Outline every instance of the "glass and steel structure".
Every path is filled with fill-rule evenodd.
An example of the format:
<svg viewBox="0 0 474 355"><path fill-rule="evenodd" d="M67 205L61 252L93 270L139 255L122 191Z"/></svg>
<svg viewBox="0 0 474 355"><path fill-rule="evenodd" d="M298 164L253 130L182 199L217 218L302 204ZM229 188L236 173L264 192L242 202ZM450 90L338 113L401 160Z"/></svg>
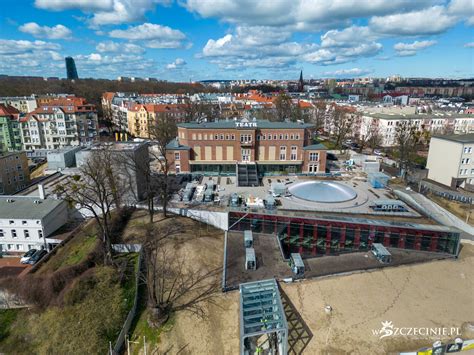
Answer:
<svg viewBox="0 0 474 355"><path fill-rule="evenodd" d="M333 181L303 181L291 185L288 189L291 194L302 199L316 202L329 203L343 202L351 200L357 197L356 191L352 188L344 184Z"/></svg>
<svg viewBox="0 0 474 355"><path fill-rule="evenodd" d="M460 232L457 228L435 225L418 224L407 222L395 222L371 219L327 216L315 218L288 216L275 214L265 214L238 212L229 212L229 224L232 230L238 230L242 231L250 229L257 233L275 234L278 238L285 258L289 258L291 253L299 253L304 257L320 256L370 250L373 243L380 243L386 247L432 252L458 256L460 241Z"/></svg>
<svg viewBox="0 0 474 355"><path fill-rule="evenodd" d="M288 339L288 327L277 283L275 279L265 280L241 284L239 288L240 292L240 354L259 354L264 352L274 354L283 355L287 355Z"/></svg>

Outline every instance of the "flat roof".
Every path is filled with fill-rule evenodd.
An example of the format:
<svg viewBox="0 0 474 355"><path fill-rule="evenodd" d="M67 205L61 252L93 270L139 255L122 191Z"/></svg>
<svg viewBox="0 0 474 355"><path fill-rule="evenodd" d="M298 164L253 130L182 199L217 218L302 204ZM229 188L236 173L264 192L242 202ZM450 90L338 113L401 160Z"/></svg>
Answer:
<svg viewBox="0 0 474 355"><path fill-rule="evenodd" d="M442 135L436 135L431 138L433 138L451 141L464 144L469 143L474 143L474 133L469 133L471 134L462 134Z"/></svg>
<svg viewBox="0 0 474 355"><path fill-rule="evenodd" d="M183 128L194 129L301 129L314 127L314 125L310 124L295 122L274 122L266 120L258 120L254 121L250 120L245 121L241 120L233 121L235 120L224 120L220 121L210 122L197 123L199 122L181 123L176 126ZM242 126L238 126L238 124L247 124ZM257 126L253 126L254 123Z"/></svg>
<svg viewBox="0 0 474 355"><path fill-rule="evenodd" d="M47 199L40 199L39 197L23 196L13 195L15 196L0 196L0 219L32 219L39 220L44 218L56 208L65 202L63 200ZM34 201L39 201L39 203L35 203Z"/></svg>
<svg viewBox="0 0 474 355"><path fill-rule="evenodd" d="M326 150L328 149L324 144L320 143L316 144L314 144L307 146L303 147L303 150Z"/></svg>
<svg viewBox="0 0 474 355"><path fill-rule="evenodd" d="M368 117L372 117L385 120L400 120L404 119L417 120L417 119L422 120L429 119L433 120L440 119L447 119L451 118L455 119L466 118L470 118L474 119L474 115L464 114L459 114L455 113L449 114L413 114L391 113L383 113L363 112L363 116Z"/></svg>

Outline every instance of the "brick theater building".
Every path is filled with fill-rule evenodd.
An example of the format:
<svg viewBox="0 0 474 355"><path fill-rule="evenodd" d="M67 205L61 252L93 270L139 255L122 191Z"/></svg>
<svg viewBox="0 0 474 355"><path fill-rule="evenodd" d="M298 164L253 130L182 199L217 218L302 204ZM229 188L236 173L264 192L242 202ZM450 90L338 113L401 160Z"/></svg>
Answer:
<svg viewBox="0 0 474 355"><path fill-rule="evenodd" d="M326 147L321 144L313 144L314 125L296 122L272 122L265 120L251 120L243 119L197 123L184 123L178 124L178 137L168 145L168 158L172 163L171 170L177 173L203 173L247 175L251 177L255 174L262 175L277 173L283 174L300 173L309 174L324 173L326 169Z"/></svg>

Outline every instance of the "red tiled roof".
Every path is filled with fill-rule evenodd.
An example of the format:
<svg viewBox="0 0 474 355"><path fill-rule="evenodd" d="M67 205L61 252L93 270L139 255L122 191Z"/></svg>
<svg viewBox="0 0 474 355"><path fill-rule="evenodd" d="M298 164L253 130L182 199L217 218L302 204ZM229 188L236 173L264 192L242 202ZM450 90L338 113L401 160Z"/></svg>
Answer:
<svg viewBox="0 0 474 355"><path fill-rule="evenodd" d="M19 112L15 107L8 105L0 104L0 116L16 116L20 114L20 110Z"/></svg>

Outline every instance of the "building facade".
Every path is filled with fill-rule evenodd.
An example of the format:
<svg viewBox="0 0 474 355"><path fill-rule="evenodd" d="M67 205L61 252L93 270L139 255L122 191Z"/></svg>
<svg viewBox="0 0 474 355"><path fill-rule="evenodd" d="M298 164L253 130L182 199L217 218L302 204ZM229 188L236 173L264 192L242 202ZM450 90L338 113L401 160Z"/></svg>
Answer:
<svg viewBox="0 0 474 355"><path fill-rule="evenodd" d="M376 132L380 138L380 145L384 147L390 147L396 145L396 137L397 127L404 122L408 122L415 127L418 132L426 131L433 135L440 134L466 134L474 132L474 115L460 114L439 115L423 114L400 115L396 114L383 114L378 113L369 115L363 115L359 127L359 133L362 138L369 134L373 134L375 126Z"/></svg>
<svg viewBox="0 0 474 355"><path fill-rule="evenodd" d="M453 188L461 187L470 189L474 188L474 133L459 135L435 136L431 138L426 168L428 169L428 179Z"/></svg>
<svg viewBox="0 0 474 355"><path fill-rule="evenodd" d="M23 152L11 152L0 156L0 195L5 194L13 194L29 185L30 180L30 176L26 154Z"/></svg>
<svg viewBox="0 0 474 355"><path fill-rule="evenodd" d="M20 115L20 111L13 107L2 104L0 104L0 152L5 151L16 151L22 149L21 132L19 120Z"/></svg>
<svg viewBox="0 0 474 355"><path fill-rule="evenodd" d="M235 174L237 165L256 164L259 175L278 173L284 174L293 173L324 173L326 169L326 148L320 144L313 144L313 126L309 124L290 122L273 122L262 120L251 120L243 119L239 121L233 120L198 123L184 123L178 125L178 138L169 144L167 154L172 164L171 170L177 173L197 172Z"/></svg>
<svg viewBox="0 0 474 355"><path fill-rule="evenodd" d="M30 96L20 97L1 97L0 100L0 104L2 104L6 106L11 106L15 108L23 114L26 114L36 109L38 105L36 99L34 95Z"/></svg>
<svg viewBox="0 0 474 355"><path fill-rule="evenodd" d="M85 99L76 97L65 97L50 101L47 105L38 107L38 108L20 119L23 146L24 150L47 149L59 149L69 145L77 146L96 141L98 134L98 118L96 109L94 105L86 103Z"/></svg>
<svg viewBox="0 0 474 355"><path fill-rule="evenodd" d="M61 200L47 199L42 199L38 197L20 196L0 196L0 252L13 253L23 253L31 249L49 249L48 242L48 237L62 226L67 223L68 218L67 203Z"/></svg>

